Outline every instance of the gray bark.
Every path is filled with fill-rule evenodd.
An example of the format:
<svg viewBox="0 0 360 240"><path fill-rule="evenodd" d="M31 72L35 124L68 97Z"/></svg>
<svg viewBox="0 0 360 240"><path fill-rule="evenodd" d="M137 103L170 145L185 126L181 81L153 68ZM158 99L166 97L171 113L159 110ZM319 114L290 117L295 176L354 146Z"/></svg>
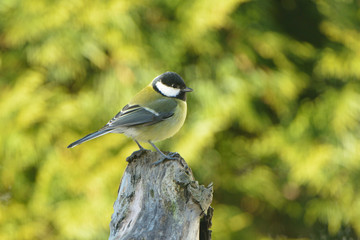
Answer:
<svg viewBox="0 0 360 240"><path fill-rule="evenodd" d="M133 154L128 159L129 163L123 175L118 192L117 198L114 204L114 210L110 225L110 240L145 239L156 239L177 240L182 239L191 240L195 240L199 239L200 227L200 219L204 214L208 212L212 198L212 185L205 187L197 182L194 178L191 170L183 159L178 155L178 160L167 160L157 165L152 164L161 158L160 153L148 151ZM211 226L211 217L209 218L206 225ZM207 229L204 231L211 235L211 231Z"/></svg>

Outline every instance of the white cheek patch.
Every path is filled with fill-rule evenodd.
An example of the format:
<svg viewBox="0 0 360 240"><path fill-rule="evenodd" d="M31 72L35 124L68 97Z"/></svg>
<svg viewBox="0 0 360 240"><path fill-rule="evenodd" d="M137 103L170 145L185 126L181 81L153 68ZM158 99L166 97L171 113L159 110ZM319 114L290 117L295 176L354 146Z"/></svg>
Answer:
<svg viewBox="0 0 360 240"><path fill-rule="evenodd" d="M156 86L160 92L164 95L168 97L175 97L180 93L180 89L175 88L171 87L168 86L164 84L159 81L157 83L156 81Z"/></svg>

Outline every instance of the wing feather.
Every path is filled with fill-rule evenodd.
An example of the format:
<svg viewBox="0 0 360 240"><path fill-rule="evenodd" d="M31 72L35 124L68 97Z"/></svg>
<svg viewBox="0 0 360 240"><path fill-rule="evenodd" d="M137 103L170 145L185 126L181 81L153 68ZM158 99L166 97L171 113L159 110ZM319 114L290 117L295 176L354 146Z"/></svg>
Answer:
<svg viewBox="0 0 360 240"><path fill-rule="evenodd" d="M111 128L114 129L120 127L128 127L142 125L146 126L154 124L164 120L174 115L175 110L177 105L177 101L166 99L160 99L146 106L134 105L127 105L112 119L101 129L107 129Z"/></svg>

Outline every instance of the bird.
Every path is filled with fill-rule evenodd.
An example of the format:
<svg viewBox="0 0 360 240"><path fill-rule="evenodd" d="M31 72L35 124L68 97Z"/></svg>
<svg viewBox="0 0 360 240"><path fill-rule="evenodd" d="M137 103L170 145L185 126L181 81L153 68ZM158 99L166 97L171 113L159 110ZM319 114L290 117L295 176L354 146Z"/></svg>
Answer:
<svg viewBox="0 0 360 240"><path fill-rule="evenodd" d="M185 82L180 75L174 72L166 72L152 79L151 83L139 92L130 100L128 104L123 107L121 111L114 116L106 125L97 131L89 134L82 138L70 144L67 148L72 148L80 144L109 133L121 133L133 139L137 144L139 148L136 154L140 154L146 149L141 146L139 142L149 142L154 148L163 158L154 163L158 164L167 159L176 159L172 154L165 155L154 143L171 137L177 133L183 125L187 114L186 94L194 90L186 86Z"/></svg>

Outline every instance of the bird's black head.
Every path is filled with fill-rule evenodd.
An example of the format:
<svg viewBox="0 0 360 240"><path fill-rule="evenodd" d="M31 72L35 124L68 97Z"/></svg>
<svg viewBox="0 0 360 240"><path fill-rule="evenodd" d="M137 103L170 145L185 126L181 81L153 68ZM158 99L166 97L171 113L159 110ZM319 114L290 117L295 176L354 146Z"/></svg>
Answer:
<svg viewBox="0 0 360 240"><path fill-rule="evenodd" d="M177 98L186 101L186 92L189 92L194 91L190 88L186 87L185 83L181 76L174 72L166 72L158 76L153 80L152 85L155 90L156 91L163 95L167 97Z"/></svg>

